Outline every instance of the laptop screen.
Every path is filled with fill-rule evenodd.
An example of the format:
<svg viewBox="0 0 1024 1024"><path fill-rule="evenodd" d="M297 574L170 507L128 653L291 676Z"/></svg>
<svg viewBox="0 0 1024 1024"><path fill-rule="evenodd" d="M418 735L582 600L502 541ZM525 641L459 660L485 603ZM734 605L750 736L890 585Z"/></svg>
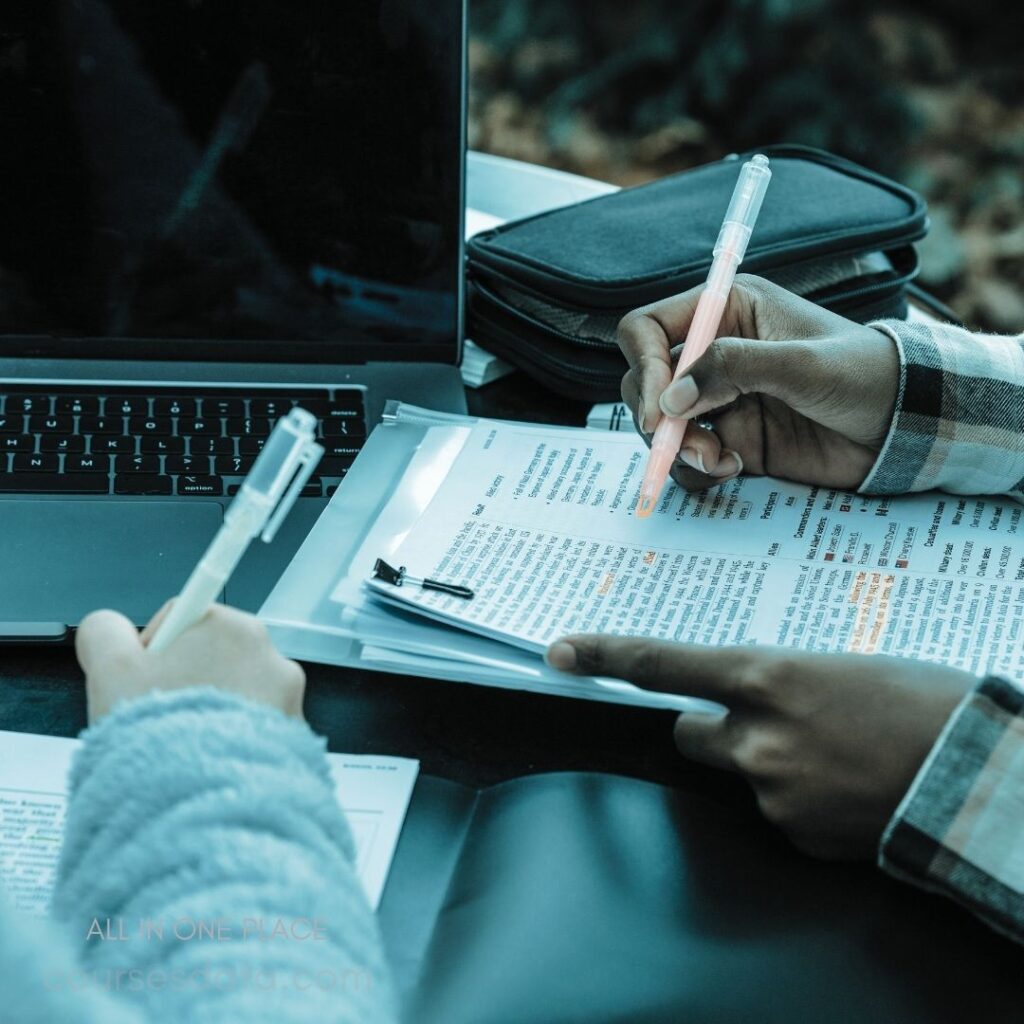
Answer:
<svg viewBox="0 0 1024 1024"><path fill-rule="evenodd" d="M82 356L134 352L152 358L222 358L319 358L332 362L389 358L454 360L459 336L463 158L463 0L39 0L3 6L0 21L0 331L0 348L11 355L12 335L52 336Z"/></svg>

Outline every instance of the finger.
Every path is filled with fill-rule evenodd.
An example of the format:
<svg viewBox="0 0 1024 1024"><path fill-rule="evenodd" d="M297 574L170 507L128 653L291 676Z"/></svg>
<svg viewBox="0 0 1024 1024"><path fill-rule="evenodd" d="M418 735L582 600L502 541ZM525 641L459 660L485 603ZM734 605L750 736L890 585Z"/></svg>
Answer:
<svg viewBox="0 0 1024 1024"><path fill-rule="evenodd" d="M141 651L140 636L134 625L124 616L114 611L105 609L91 613L79 625L75 639L76 654L81 668L88 675L100 670L107 664L128 661L137 657Z"/></svg>
<svg viewBox="0 0 1024 1024"><path fill-rule="evenodd" d="M646 307L629 314L620 322L617 335L618 343L630 366L637 392L636 411L642 432L653 433L660 418L659 401L661 394L672 380L671 350L673 343L658 314L651 311L655 307Z"/></svg>
<svg viewBox="0 0 1024 1024"><path fill-rule="evenodd" d="M148 647L156 631L168 614L176 599L172 598L167 600L147 624L142 631L140 638L143 647Z"/></svg>
<svg viewBox="0 0 1024 1024"><path fill-rule="evenodd" d="M636 378L635 384L642 407L640 418L644 430L653 432L661 413L659 398L670 381L674 361L670 350L675 343L684 341L689 330L704 286L700 285L687 291L633 311L619 322L617 338L619 346ZM744 275L737 277L715 336L737 334L759 337L756 313L758 304L765 305L769 298L778 300L776 293L789 294L760 279Z"/></svg>
<svg viewBox="0 0 1024 1024"><path fill-rule="evenodd" d="M638 389L634 372L630 369L623 377L620 387L620 392L623 402L633 415L634 425L641 436L648 436L641 427L639 406L640 402L640 394Z"/></svg>
<svg viewBox="0 0 1024 1024"><path fill-rule="evenodd" d="M635 380L630 370L623 379L621 387L621 392L624 404L631 411L634 428L649 448L653 434L645 431L640 424L639 395L635 386Z"/></svg>
<svg viewBox="0 0 1024 1024"><path fill-rule="evenodd" d="M693 421L687 421L687 426L679 455L670 468L670 476L677 485L689 492L700 492L730 481L742 473L745 465L741 456L737 451L725 447L717 431L699 426Z"/></svg>
<svg viewBox="0 0 1024 1024"><path fill-rule="evenodd" d="M715 430L701 426L693 421L688 420L678 458L683 465L719 482L736 475L742 467L742 463L736 458L735 454L723 449L722 441Z"/></svg>
<svg viewBox="0 0 1024 1024"><path fill-rule="evenodd" d="M628 681L646 689L700 697L731 705L742 701L740 681L750 670L755 658L765 658L764 654L744 647L712 648L639 638L586 634L566 637L551 645L546 654L547 663L555 669L577 675L604 676Z"/></svg>
<svg viewBox="0 0 1024 1024"><path fill-rule="evenodd" d="M678 716L673 730L676 747L683 756L707 765L724 770L732 770L735 766L728 727L730 716L726 713L713 713L687 712Z"/></svg>
<svg viewBox="0 0 1024 1024"><path fill-rule="evenodd" d="M814 370L821 367L812 343L797 341L781 341L769 342L730 337L719 339L698 359L689 372L666 388L660 399L660 410L666 414L691 419L730 404L743 395L755 393L771 395L794 407L827 387L834 386L834 380L819 380Z"/></svg>
<svg viewBox="0 0 1024 1024"><path fill-rule="evenodd" d="M200 627L211 627L222 633L244 630L248 637L248 643L259 644L266 641L266 631L261 622L251 613L243 612L223 604L212 603L195 620L180 628L180 633L170 642L168 649L173 648L184 637L187 643L195 642L196 632ZM178 599L169 599L146 627L141 635L147 648Z"/></svg>

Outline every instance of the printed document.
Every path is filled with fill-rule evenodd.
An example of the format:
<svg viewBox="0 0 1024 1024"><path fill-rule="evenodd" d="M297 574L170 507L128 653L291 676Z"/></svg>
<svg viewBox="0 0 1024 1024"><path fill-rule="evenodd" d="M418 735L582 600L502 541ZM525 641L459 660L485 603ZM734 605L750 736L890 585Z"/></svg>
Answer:
<svg viewBox="0 0 1024 1024"><path fill-rule="evenodd" d="M696 495L668 485L652 518L640 521L633 514L646 457L644 445L634 434L562 429L481 421L468 428L432 427L431 432L461 430L464 440L428 503L389 558L413 575L466 586L476 593L470 601L407 584L397 587L376 579L364 581L376 598L451 625L537 652L562 635L583 632L637 635L701 644L775 644L811 650L898 654L1024 680L1024 506L1005 500L929 494L887 499L748 476ZM414 457L408 471L430 476Z"/></svg>
<svg viewBox="0 0 1024 1024"><path fill-rule="evenodd" d="M67 775L79 740L0 731L0 879L10 904L30 914L43 915L47 909L55 879L67 806ZM352 832L356 851L356 870L372 907L378 908L419 768L417 760L369 755L327 754L338 799Z"/></svg>

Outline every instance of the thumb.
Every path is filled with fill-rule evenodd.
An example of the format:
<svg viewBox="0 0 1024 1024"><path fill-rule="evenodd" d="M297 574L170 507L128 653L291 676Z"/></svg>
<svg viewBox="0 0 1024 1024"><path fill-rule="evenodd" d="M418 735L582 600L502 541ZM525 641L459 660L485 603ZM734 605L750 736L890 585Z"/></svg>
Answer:
<svg viewBox="0 0 1024 1024"><path fill-rule="evenodd" d="M822 361L814 359L810 344L800 341L767 341L730 337L717 340L694 364L687 375L672 383L661 395L660 408L667 415L692 419L730 404L742 395L756 392L771 395L796 408L816 386L815 368Z"/></svg>
<svg viewBox="0 0 1024 1024"><path fill-rule="evenodd" d="M728 770L734 768L728 728L730 715L713 713L686 713L678 716L674 729L674 738L676 746L680 753L689 758L719 769Z"/></svg>
<svg viewBox="0 0 1024 1024"><path fill-rule="evenodd" d="M138 631L128 618L115 611L104 609L89 614L79 625L75 640L76 654L81 668L86 675L92 675L102 670L107 664L128 662L136 659L143 650Z"/></svg>

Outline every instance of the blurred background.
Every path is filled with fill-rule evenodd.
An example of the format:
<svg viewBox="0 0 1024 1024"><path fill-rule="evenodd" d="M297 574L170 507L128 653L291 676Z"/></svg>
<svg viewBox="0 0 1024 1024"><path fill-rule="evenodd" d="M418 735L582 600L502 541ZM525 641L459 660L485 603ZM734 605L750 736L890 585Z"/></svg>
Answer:
<svg viewBox="0 0 1024 1024"><path fill-rule="evenodd" d="M933 226L920 246L923 268L920 283L943 300L972 328L1016 333L1024 330L1024 61L1024 5L990 0L926 0L882 3L877 0L470 0L470 148L568 170L623 185L637 184L757 145L790 141L825 148L894 177L920 191L929 202Z"/></svg>

